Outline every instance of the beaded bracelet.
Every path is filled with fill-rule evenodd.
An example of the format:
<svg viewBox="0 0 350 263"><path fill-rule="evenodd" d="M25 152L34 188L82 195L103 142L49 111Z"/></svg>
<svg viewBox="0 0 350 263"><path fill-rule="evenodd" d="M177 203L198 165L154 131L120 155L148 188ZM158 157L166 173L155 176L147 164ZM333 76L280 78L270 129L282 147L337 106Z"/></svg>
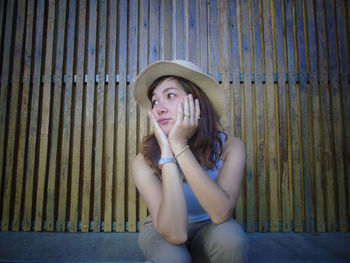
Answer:
<svg viewBox="0 0 350 263"><path fill-rule="evenodd" d="M190 147L188 144L182 151L175 156L175 159L188 149Z"/></svg>

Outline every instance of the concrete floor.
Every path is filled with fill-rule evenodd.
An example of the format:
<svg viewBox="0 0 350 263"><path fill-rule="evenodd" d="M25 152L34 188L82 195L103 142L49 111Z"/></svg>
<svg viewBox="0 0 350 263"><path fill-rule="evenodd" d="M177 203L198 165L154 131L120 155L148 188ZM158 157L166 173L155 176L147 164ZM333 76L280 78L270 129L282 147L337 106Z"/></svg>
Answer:
<svg viewBox="0 0 350 263"><path fill-rule="evenodd" d="M50 233L46 232L42 233L32 232L0 232L0 262L143 262L144 258L137 244L138 233ZM248 235L250 242L250 247L249 262L350 262L350 234L332 233L299 234L293 233L254 233Z"/></svg>

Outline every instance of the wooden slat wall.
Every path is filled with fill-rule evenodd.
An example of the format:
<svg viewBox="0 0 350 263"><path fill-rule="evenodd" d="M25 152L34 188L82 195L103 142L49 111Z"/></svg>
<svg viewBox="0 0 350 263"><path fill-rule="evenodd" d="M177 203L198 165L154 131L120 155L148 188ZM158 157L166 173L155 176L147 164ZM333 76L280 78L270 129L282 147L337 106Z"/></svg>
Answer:
<svg viewBox="0 0 350 263"><path fill-rule="evenodd" d="M225 116L221 121L225 131L242 139L247 147L247 166L241 194L233 216L249 232L285 231L306 232L348 232L350 228L350 53L350 4L346 1L324 0L194 0L66 0L54 1L34 0L0 1L0 210L2 231L59 231L82 232L139 231L147 215L147 208L137 192L132 176L131 164L144 136L152 131L146 115L140 111L132 97L132 86L139 71L150 63L159 59L189 59L218 80L225 93Z"/></svg>

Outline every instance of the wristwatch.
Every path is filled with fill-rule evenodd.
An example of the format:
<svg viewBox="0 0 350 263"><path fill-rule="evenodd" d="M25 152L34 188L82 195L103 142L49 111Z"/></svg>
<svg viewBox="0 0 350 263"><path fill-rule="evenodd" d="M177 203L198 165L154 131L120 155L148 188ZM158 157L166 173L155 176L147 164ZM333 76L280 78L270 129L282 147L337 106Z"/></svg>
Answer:
<svg viewBox="0 0 350 263"><path fill-rule="evenodd" d="M176 159L174 158L161 158L159 161L159 168L161 169L164 164L171 163L176 163Z"/></svg>

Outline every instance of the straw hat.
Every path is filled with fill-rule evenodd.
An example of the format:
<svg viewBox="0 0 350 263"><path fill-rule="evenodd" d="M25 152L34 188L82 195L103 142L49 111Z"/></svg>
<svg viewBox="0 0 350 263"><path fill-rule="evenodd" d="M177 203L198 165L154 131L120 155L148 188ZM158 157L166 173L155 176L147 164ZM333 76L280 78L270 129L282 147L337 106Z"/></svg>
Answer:
<svg viewBox="0 0 350 263"><path fill-rule="evenodd" d="M133 86L133 95L135 100L143 110L147 111L151 109L151 103L147 96L147 91L153 82L160 77L167 75L170 75L184 78L194 83L206 94L217 114L221 117L223 113L224 103L224 95L222 90L217 81L203 72L201 70L198 66L188 61L182 60L176 60L170 61L162 60L153 63L144 68L138 75Z"/></svg>

